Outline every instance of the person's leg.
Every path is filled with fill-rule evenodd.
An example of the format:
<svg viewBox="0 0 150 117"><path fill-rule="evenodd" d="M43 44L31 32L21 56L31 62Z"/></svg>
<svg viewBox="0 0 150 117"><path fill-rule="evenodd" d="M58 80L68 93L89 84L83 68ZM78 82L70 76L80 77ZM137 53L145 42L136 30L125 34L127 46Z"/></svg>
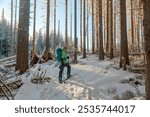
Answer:
<svg viewBox="0 0 150 117"><path fill-rule="evenodd" d="M67 78L70 78L71 76L71 67L68 62L66 66L67 66Z"/></svg>
<svg viewBox="0 0 150 117"><path fill-rule="evenodd" d="M59 81L61 84L62 80L62 75L64 68L63 64L62 66L61 64L60 66L59 69L60 67L59 76Z"/></svg>

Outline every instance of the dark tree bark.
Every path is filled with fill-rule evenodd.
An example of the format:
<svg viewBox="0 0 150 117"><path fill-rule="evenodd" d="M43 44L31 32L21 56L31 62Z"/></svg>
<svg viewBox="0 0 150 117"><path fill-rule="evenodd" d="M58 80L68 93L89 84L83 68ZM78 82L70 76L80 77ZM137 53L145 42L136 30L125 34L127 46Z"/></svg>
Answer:
<svg viewBox="0 0 150 117"><path fill-rule="evenodd" d="M149 21L150 17L150 6L149 8L150 4L150 0L143 0L144 4L144 35L145 45L146 59L146 82L145 80L146 88L146 99L149 100L150 100L150 19Z"/></svg>
<svg viewBox="0 0 150 117"><path fill-rule="evenodd" d="M137 4L138 10L137 8L138 12L137 10L138 13L137 16L138 14L137 19L138 17L137 22L137 52L140 53L141 52L140 45L140 17L141 13L140 12L141 10L139 0Z"/></svg>
<svg viewBox="0 0 150 117"><path fill-rule="evenodd" d="M50 0L47 0L47 13L46 26L46 44L45 42L46 46L45 44L46 47L44 55L45 61L48 61L50 58L49 45L50 47L49 41L50 43L49 38L49 30L50 20L49 22L50 18Z"/></svg>
<svg viewBox="0 0 150 117"><path fill-rule="evenodd" d="M117 23L116 19L117 13L116 14L117 10L116 12L116 6L114 6L114 37L113 35L114 39L114 43L113 44L115 50L116 48L116 37L117 39L116 30L116 23Z"/></svg>
<svg viewBox="0 0 150 117"><path fill-rule="evenodd" d="M96 0L96 7L95 5L96 9L96 45L95 43L96 47L96 50L98 53L99 49L99 3L98 2L100 1Z"/></svg>
<svg viewBox="0 0 150 117"><path fill-rule="evenodd" d="M15 55L16 52L16 34L17 30L16 32L17 28L17 0L15 2L15 17L14 30L14 35L13 39L14 37L13 44L13 49Z"/></svg>
<svg viewBox="0 0 150 117"><path fill-rule="evenodd" d="M120 14L121 28L121 52L120 56L121 54L120 58L121 56L120 61L120 67L122 67L122 57L124 59L124 63L123 64L127 65L125 64L129 65L131 63L129 63L128 48L127 33L127 26L126 22L127 24L126 19L126 0L121 0L120 3Z"/></svg>
<svg viewBox="0 0 150 117"><path fill-rule="evenodd" d="M107 35L106 46L106 50L107 54L109 51L109 32L108 34L109 28L109 24L108 26L109 22L109 0L107 0Z"/></svg>
<svg viewBox="0 0 150 117"><path fill-rule="evenodd" d="M103 31L102 20L102 0L99 0L99 45L100 43L99 48L99 60L104 60L104 55L103 42L103 33L102 29Z"/></svg>
<svg viewBox="0 0 150 117"><path fill-rule="evenodd" d="M95 35L94 24L94 2L96 1L93 0L92 3L92 54L96 53L95 52L95 36L94 33Z"/></svg>
<svg viewBox="0 0 150 117"><path fill-rule="evenodd" d="M78 40L77 42L77 0L73 1L75 2L74 5L74 19L75 17L74 22L75 29L74 32L75 30L74 35L74 37L75 35L74 40L75 38L74 43L75 41L74 46L74 61L76 64L77 60L77 50L78 52L77 44Z"/></svg>
<svg viewBox="0 0 150 117"><path fill-rule="evenodd" d="M54 0L54 53L56 49L56 0Z"/></svg>
<svg viewBox="0 0 150 117"><path fill-rule="evenodd" d="M34 65L35 61L35 57L36 59L35 55L36 57L35 44L35 34L36 20L36 0L34 0L34 12L33 25L33 34L32 47L32 65Z"/></svg>
<svg viewBox="0 0 150 117"><path fill-rule="evenodd" d="M82 0L80 0L80 49L82 53Z"/></svg>
<svg viewBox="0 0 150 117"><path fill-rule="evenodd" d="M107 33L108 35L107 30L107 0L105 0L104 4L105 2L104 6L105 4L104 9L104 50L106 53L106 49L107 39Z"/></svg>
<svg viewBox="0 0 150 117"><path fill-rule="evenodd" d="M86 22L85 17L85 4L86 0L84 0L83 3L83 36L84 34L83 41L83 58L86 58L86 32L85 27L86 25L85 20Z"/></svg>
<svg viewBox="0 0 150 117"><path fill-rule="evenodd" d="M86 22L87 20L86 24L87 22L87 52L89 52L89 12L88 14L89 10L89 5L88 0L86 0L87 4L87 9L86 7L87 12L85 13L87 13L87 17Z"/></svg>
<svg viewBox="0 0 150 117"><path fill-rule="evenodd" d="M109 44L110 54L110 59L114 58L113 57L113 5L112 0L109 0L109 19L108 24L109 28L108 32L109 34L108 35L108 39L110 43L109 42L110 46Z"/></svg>
<svg viewBox="0 0 150 117"><path fill-rule="evenodd" d="M10 29L11 27L10 32L10 57L12 54L13 49L12 51L12 49L13 45L12 47L13 37L13 0L11 0L11 25Z"/></svg>
<svg viewBox="0 0 150 117"><path fill-rule="evenodd" d="M65 23L65 44L68 51L68 0L66 0L66 10Z"/></svg>
<svg viewBox="0 0 150 117"><path fill-rule="evenodd" d="M129 1L131 2L131 28L132 42L131 51L134 52L134 43L135 45L134 38L135 37L134 34L135 34L134 27L134 10L136 9L133 9L133 0Z"/></svg>
<svg viewBox="0 0 150 117"><path fill-rule="evenodd" d="M4 40L4 39L3 35L1 41L0 45L0 57L3 52L3 48L2 50L3 46L3 41L2 40ZM4 12L4 7L2 10L2 17L1 15L2 23L2 27L3 27L5 18L4 17L5 13ZM3 32L3 28L2 29L2 34Z"/></svg>
<svg viewBox="0 0 150 117"><path fill-rule="evenodd" d="M19 23L18 32L17 51L16 64L16 68L18 71L19 69L21 74L25 72L28 68L28 51L29 35L29 24L30 8L30 0L20 0L20 4L19 17Z"/></svg>

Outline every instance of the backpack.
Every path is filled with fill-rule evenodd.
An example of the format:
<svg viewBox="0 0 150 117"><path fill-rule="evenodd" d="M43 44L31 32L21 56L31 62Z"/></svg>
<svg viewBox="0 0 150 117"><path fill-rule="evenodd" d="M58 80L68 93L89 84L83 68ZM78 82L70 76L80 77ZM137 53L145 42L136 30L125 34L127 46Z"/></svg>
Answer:
<svg viewBox="0 0 150 117"><path fill-rule="evenodd" d="M61 62L62 53L62 49L61 48L57 48L56 51L56 60L57 62Z"/></svg>

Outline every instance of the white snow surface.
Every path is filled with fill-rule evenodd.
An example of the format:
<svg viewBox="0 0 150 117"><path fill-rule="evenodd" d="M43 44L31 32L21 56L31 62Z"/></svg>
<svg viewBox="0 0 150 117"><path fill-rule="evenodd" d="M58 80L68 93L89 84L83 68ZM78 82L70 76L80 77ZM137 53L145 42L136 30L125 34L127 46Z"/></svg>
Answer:
<svg viewBox="0 0 150 117"><path fill-rule="evenodd" d="M59 66L55 67L55 63L51 61L48 62L43 64L38 64L34 66L36 67L31 68L24 74L20 77L22 78L24 83L15 96L15 100L113 100L114 96L118 95L121 96L123 92L124 92L128 90L132 91L136 93L136 88L132 86L129 84L124 84L120 83L120 81L125 79L134 78L137 74L126 71L124 71L121 69L114 69L119 66L115 62L108 60L103 61L99 61L95 55L92 55L85 59L79 59L79 60L78 64L71 64L71 73L73 77L66 81L66 83L59 84L58 82ZM46 77L50 77L51 79L49 83L39 84L33 84L31 81L32 78L36 77L36 75L42 73L42 72L47 74L45 74ZM144 94L144 86L139 86L137 87L141 94ZM67 77L66 76L66 68L64 69L63 78ZM136 99L140 99L142 98L138 98L138 94Z"/></svg>

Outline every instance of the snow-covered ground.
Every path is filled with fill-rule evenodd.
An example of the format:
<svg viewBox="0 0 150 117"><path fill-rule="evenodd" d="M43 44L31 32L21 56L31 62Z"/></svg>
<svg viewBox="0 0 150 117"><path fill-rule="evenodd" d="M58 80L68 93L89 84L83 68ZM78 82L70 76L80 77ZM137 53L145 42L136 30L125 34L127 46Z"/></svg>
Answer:
<svg viewBox="0 0 150 117"><path fill-rule="evenodd" d="M59 84L58 81L59 66L55 67L55 63L52 61L43 64L39 64L34 67L30 69L24 74L20 77L22 78L24 83L15 96L16 101L17 100L93 100L103 100L124 99L130 98L133 99L141 99L138 97L142 97L145 93L144 88L145 90L145 86L141 84L134 84L135 80L141 75L133 73L126 71L121 70L123 69L116 69L118 68L118 64L116 62L108 60L103 61L99 61L95 55L92 55L85 59L79 59L79 63L77 64L71 64L72 69L71 70L71 74L74 76L65 82L67 83ZM50 82L47 82L43 84L32 84L31 79L36 77L37 75L43 73L41 72L45 73L45 77L49 77L51 78ZM64 70L63 78L67 77L66 76L66 67Z"/></svg>

